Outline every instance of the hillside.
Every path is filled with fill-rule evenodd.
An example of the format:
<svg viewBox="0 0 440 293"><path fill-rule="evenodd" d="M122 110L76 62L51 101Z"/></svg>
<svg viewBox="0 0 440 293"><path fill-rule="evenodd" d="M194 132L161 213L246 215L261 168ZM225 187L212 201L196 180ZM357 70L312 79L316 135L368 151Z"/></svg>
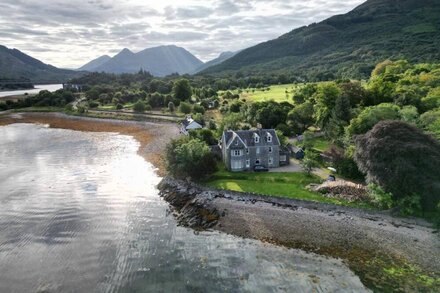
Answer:
<svg viewBox="0 0 440 293"><path fill-rule="evenodd" d="M0 79L25 80L29 80L33 83L59 83L67 81L70 78L76 76L81 73L70 70L60 69L42 62L28 55L27 55L16 49L9 49L6 47L0 45Z"/></svg>
<svg viewBox="0 0 440 293"><path fill-rule="evenodd" d="M98 67L104 64L110 60L111 58L111 57L107 55L103 55L89 62L78 69L80 72L81 70L88 71L93 71Z"/></svg>
<svg viewBox="0 0 440 293"><path fill-rule="evenodd" d="M137 72L141 69L145 70L156 76L165 76L174 73L184 74L192 72L201 65L204 63L189 52L183 48L170 45L172 46L162 46L146 49L137 53L134 53L128 49L124 49L112 58L100 66L93 69L94 71L112 73L133 73Z"/></svg>
<svg viewBox="0 0 440 293"><path fill-rule="evenodd" d="M440 0L369 0L347 14L335 16L321 22L296 29L276 39L249 48L220 64L207 69L201 73L222 74L240 71L244 73L260 74L270 72L287 72L315 79L323 79L336 77L367 78L375 64L386 59L398 59L403 58L413 62L438 62L440 58L440 51L437 46L440 42Z"/></svg>
<svg viewBox="0 0 440 293"><path fill-rule="evenodd" d="M232 52L228 51L226 52L222 52L218 57L207 62L198 67L193 73L197 73L202 71L212 66L219 64L236 55L239 52Z"/></svg>

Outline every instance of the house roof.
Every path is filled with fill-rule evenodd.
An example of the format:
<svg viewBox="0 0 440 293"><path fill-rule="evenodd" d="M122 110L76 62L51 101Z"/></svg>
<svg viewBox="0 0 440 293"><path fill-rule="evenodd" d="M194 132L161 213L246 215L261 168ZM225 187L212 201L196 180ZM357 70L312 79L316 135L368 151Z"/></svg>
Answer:
<svg viewBox="0 0 440 293"><path fill-rule="evenodd" d="M224 132L224 138L228 148L236 136L243 142L246 147L252 147L256 145L254 139L255 134L260 137L260 145L281 145L274 129L259 129L255 130L245 130L233 131L229 130ZM269 135L272 136L272 142L267 142L265 138Z"/></svg>
<svg viewBox="0 0 440 293"><path fill-rule="evenodd" d="M194 121L191 117L187 116L189 117L187 117L182 121L182 125L186 127Z"/></svg>
<svg viewBox="0 0 440 293"><path fill-rule="evenodd" d="M304 150L303 149L299 147L295 146L292 146L292 152L295 153L295 154L300 152Z"/></svg>

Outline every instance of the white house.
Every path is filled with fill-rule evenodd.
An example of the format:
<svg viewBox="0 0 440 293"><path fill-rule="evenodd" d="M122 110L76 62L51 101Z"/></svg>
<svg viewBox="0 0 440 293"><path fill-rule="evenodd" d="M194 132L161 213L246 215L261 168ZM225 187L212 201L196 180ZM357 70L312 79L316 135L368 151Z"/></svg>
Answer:
<svg viewBox="0 0 440 293"><path fill-rule="evenodd" d="M189 114L182 122L181 125L181 132L187 135L190 130L201 129L204 127L194 120L192 118Z"/></svg>

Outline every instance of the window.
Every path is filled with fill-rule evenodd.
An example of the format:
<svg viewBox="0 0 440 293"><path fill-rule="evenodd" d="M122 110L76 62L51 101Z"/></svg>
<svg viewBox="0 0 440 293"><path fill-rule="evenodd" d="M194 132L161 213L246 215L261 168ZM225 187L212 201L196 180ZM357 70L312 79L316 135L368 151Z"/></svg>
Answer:
<svg viewBox="0 0 440 293"><path fill-rule="evenodd" d="M258 146L256 149L256 154L260 154L260 148Z"/></svg>
<svg viewBox="0 0 440 293"><path fill-rule="evenodd" d="M260 138L256 133L254 138L255 142L255 143L259 143L260 139Z"/></svg>
<svg viewBox="0 0 440 293"><path fill-rule="evenodd" d="M246 154L249 154L249 148L246 149Z"/></svg>
<svg viewBox="0 0 440 293"><path fill-rule="evenodd" d="M255 162L256 165L260 165L260 160L258 158Z"/></svg>
<svg viewBox="0 0 440 293"><path fill-rule="evenodd" d="M235 145L238 145L238 139L235 140Z"/></svg>
<svg viewBox="0 0 440 293"><path fill-rule="evenodd" d="M232 156L233 156L237 157L242 155L242 150L232 150Z"/></svg>
<svg viewBox="0 0 440 293"><path fill-rule="evenodd" d="M267 137L267 142L272 142L272 137L269 133Z"/></svg>
<svg viewBox="0 0 440 293"><path fill-rule="evenodd" d="M271 157L269 157L269 165L272 165L273 163L273 158Z"/></svg>
<svg viewBox="0 0 440 293"><path fill-rule="evenodd" d="M248 158L246 161L246 167L249 168L250 166L250 161Z"/></svg>
<svg viewBox="0 0 440 293"><path fill-rule="evenodd" d="M269 149L269 153L272 153L272 149L273 151L272 147L269 147L268 151Z"/></svg>

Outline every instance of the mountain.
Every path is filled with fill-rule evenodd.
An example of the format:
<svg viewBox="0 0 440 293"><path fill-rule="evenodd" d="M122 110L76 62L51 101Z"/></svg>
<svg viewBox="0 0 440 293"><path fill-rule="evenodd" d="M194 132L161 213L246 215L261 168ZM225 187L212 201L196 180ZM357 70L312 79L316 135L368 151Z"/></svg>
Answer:
<svg viewBox="0 0 440 293"><path fill-rule="evenodd" d="M172 45L168 46L161 46L152 48L148 48L142 51L135 53L126 48L105 63L93 69L95 71L113 73L133 73L137 72L141 69L148 71L155 76L165 76L174 73L184 74L193 72L198 67L204 63L189 52L183 48Z"/></svg>
<svg viewBox="0 0 440 293"><path fill-rule="evenodd" d="M322 77L367 78L375 64L386 59L399 59L403 58L413 62L440 62L440 0L368 0L347 14L334 16L326 20L296 29L276 39L259 44L242 51L233 57L218 65L206 69L201 73L216 74L225 74L239 71L246 74L260 74L270 72L276 73L287 72L301 76L318 78Z"/></svg>
<svg viewBox="0 0 440 293"><path fill-rule="evenodd" d="M226 52L222 52L218 57L203 64L196 69L193 73L197 73L202 71L212 66L219 64L236 55L239 51L235 52L228 51Z"/></svg>
<svg viewBox="0 0 440 293"><path fill-rule="evenodd" d="M89 62L78 69L80 71L93 71L98 67L104 64L110 60L111 58L111 57L107 55L103 55Z"/></svg>
<svg viewBox="0 0 440 293"><path fill-rule="evenodd" d="M61 69L55 67L44 63L28 55L27 55L16 49L9 49L6 47L0 45L0 79L25 80L29 80L33 83L59 83L67 81L70 78L76 76L80 73L71 70Z"/></svg>

